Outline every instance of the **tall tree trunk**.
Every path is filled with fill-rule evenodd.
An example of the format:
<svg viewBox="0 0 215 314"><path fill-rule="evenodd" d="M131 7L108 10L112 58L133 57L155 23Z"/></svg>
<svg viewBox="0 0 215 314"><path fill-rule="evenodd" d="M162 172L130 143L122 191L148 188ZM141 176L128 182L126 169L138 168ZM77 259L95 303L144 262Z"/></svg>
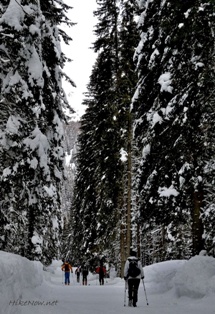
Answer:
<svg viewBox="0 0 215 314"><path fill-rule="evenodd" d="M131 181L132 175L132 171L131 154L131 150L132 134L131 119L131 115L129 111L128 113L128 144L127 148L128 154L127 167L127 205L126 203L127 209L127 232L126 236L127 252L127 256L129 256L130 252L131 244L132 240L131 233L131 199L132 179Z"/></svg>
<svg viewBox="0 0 215 314"><path fill-rule="evenodd" d="M137 223L137 227L136 231L137 233L136 237L137 241L137 255L141 260L142 262L141 249L141 243L140 228L140 223Z"/></svg>
<svg viewBox="0 0 215 314"><path fill-rule="evenodd" d="M124 267L126 259L125 240L125 227L123 222L122 221L120 228L120 249L121 265L121 278L125 277L124 276Z"/></svg>
<svg viewBox="0 0 215 314"><path fill-rule="evenodd" d="M193 195L194 204L193 211L193 221L192 230L193 250L193 255L197 255L203 248L203 239L202 241L203 228L202 221L200 217L200 213L202 204L203 195L202 191L195 191Z"/></svg>

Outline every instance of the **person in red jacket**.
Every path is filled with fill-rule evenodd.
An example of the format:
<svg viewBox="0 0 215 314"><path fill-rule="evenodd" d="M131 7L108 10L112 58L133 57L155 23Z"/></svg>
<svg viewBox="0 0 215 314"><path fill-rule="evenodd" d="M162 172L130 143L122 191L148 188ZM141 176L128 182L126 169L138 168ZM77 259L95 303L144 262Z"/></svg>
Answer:
<svg viewBox="0 0 215 314"><path fill-rule="evenodd" d="M106 269L101 262L100 267L99 265L96 269L96 273L100 274L99 275L99 281L100 285L104 285L104 278L106 274Z"/></svg>

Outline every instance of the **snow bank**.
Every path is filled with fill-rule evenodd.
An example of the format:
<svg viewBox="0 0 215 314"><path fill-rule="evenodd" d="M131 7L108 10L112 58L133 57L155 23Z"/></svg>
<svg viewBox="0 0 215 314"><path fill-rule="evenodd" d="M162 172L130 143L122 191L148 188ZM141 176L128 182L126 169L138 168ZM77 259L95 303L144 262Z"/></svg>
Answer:
<svg viewBox="0 0 215 314"><path fill-rule="evenodd" d="M215 260L213 257L203 256L196 256L187 261L182 260L168 261L148 266L144 268L145 272L145 281L151 292L152 293L163 293L168 291L172 291L177 298L184 296L191 298L201 298L206 296L210 296L215 294Z"/></svg>
<svg viewBox="0 0 215 314"><path fill-rule="evenodd" d="M22 294L24 290L28 289L32 289L42 284L43 280L43 265L39 262L33 262L23 257L13 254L0 251L0 297L1 313L8 314L19 313L19 308L11 306L7 306L11 303L9 302L14 302L19 299L22 299Z"/></svg>
<svg viewBox="0 0 215 314"><path fill-rule="evenodd" d="M179 297L183 296L187 296L191 298L201 298L205 296L209 296L215 293L215 259L211 257L205 256L196 256L191 258L188 262L184 264L182 268L177 272L173 282L176 295Z"/></svg>
<svg viewBox="0 0 215 314"><path fill-rule="evenodd" d="M69 295L65 295L65 287L63 283L63 273L61 270L62 261L53 261L52 264L43 271L43 265L39 262L33 262L17 255L0 251L0 313L9 314L18 314L61 313L63 309L68 308L64 313L67 314L71 313L71 295L72 297L73 306L77 306L77 313L95 313L94 305L95 301L93 298L91 304L92 310L88 312L88 302L86 310L82 295L80 302L75 300L85 291L84 298L88 299L90 294L94 295L101 291L100 296L106 300L106 294L110 290L102 290L111 285L112 288L110 297L113 298L113 292L122 296L124 292L124 280L116 277L114 267L110 272L110 277L105 282L105 286L101 288L98 283L98 276L90 273L88 277L89 282L88 289L80 283L76 283L76 277L74 273L71 276L71 286L67 287ZM156 298L159 300L171 300L174 306L181 304L182 308L192 303L195 308L199 308L198 314L203 312L201 311L202 297L208 308L208 314L214 313L209 310L214 307L215 284L215 259L207 256L196 256L187 261L183 260L178 260L168 261L144 267L145 279L144 279L148 297L156 303ZM44 305L44 297L48 301L58 300L53 302L57 306L21 306L18 300L27 301L39 300ZM178 313L185 313L179 308ZM198 313L193 310L188 313ZM166 304L169 308L170 301ZM172 313L168 310L165 314ZM108 307L110 303L107 297ZM18 302L14 305L10 302ZM157 310L149 313L157 313ZM184 300L189 300L185 303L184 304ZM113 313L117 313L114 309ZM74 266L73 271L76 271ZM191 297L193 302L190 302Z"/></svg>
<svg viewBox="0 0 215 314"><path fill-rule="evenodd" d="M60 260L53 260L51 264L51 266L50 264L47 268L46 266L46 271L48 271L54 274L55 272L59 272L59 269L62 273L61 268L62 264L63 266L63 262Z"/></svg>
<svg viewBox="0 0 215 314"><path fill-rule="evenodd" d="M174 284L173 280L176 275L177 271L180 272L182 267L186 262L187 261L181 260L175 260L173 261L168 261L159 263L144 267L145 279L144 281L152 292L153 293L163 293L173 288Z"/></svg>

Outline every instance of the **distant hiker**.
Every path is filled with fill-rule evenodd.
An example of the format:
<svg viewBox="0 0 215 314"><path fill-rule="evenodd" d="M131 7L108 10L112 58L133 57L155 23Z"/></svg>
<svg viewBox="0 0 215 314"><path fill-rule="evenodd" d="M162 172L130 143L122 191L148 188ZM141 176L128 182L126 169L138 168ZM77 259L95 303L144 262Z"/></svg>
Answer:
<svg viewBox="0 0 215 314"><path fill-rule="evenodd" d="M88 269L86 265L83 265L81 268L82 277L82 281L83 285L87 285L87 279L88 273L89 275Z"/></svg>
<svg viewBox="0 0 215 314"><path fill-rule="evenodd" d="M72 271L73 273L72 267L69 263L68 261L65 261L61 268L63 272L64 270L65 274L65 285L70 285L70 270L72 274Z"/></svg>
<svg viewBox="0 0 215 314"><path fill-rule="evenodd" d="M142 266L140 262L136 256L136 252L131 250L130 255L125 263L124 272L124 279L127 281L128 285L128 293L129 301L128 305L136 307L136 304L138 300L138 290L140 282L141 281L139 280L144 278L144 274Z"/></svg>
<svg viewBox="0 0 215 314"><path fill-rule="evenodd" d="M81 268L82 267L78 266L75 271L75 272L77 279L78 284L80 282L80 278Z"/></svg>
<svg viewBox="0 0 215 314"><path fill-rule="evenodd" d="M104 285L104 278L106 273L106 269L101 262L101 265L95 268L97 269L95 270L98 275L99 273L99 281L100 285Z"/></svg>

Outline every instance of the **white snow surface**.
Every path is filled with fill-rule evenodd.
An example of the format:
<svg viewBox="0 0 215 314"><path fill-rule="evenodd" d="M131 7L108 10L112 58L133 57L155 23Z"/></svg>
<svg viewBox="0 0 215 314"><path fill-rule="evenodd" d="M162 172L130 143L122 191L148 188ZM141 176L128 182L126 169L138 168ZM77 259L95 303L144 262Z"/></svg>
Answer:
<svg viewBox="0 0 215 314"><path fill-rule="evenodd" d="M124 306L124 297L125 285L124 280L116 277L114 271L110 274L110 278L106 278L104 286L99 285L97 275L91 273L88 277L88 285L84 286L76 282L76 278L74 272L76 267L73 267L73 274L71 274L71 285L66 287L63 283L63 274L60 267L62 263L61 261L53 261L51 265L45 270L40 262L33 262L17 255L0 251L0 314L57 314L61 313L66 314L117 314L121 313L152 314L215 314L215 308L214 304L215 294L215 259L207 256L196 256L187 261L183 260L177 260L164 262L144 267L145 277L145 285L148 303L147 305L144 288L141 281L139 292L139 299L136 308Z"/></svg>

